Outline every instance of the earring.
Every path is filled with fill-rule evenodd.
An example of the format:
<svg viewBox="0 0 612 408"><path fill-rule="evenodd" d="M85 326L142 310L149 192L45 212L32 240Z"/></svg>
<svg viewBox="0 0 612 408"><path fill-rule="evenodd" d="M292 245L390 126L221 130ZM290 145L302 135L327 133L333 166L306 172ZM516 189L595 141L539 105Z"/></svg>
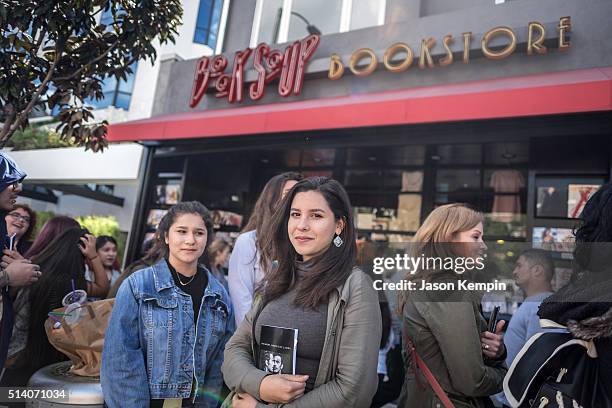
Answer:
<svg viewBox="0 0 612 408"><path fill-rule="evenodd" d="M333 241L334 245L337 247L338 247L342 246L343 242L342 238L338 235L337 234Z"/></svg>

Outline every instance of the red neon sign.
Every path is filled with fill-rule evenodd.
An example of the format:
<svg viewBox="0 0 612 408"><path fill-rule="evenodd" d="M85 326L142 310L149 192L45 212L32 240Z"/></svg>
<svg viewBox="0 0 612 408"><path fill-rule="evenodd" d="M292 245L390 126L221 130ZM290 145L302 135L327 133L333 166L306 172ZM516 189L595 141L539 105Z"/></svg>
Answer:
<svg viewBox="0 0 612 408"><path fill-rule="evenodd" d="M275 79L280 77L278 91L281 96L299 95L303 86L306 65L318 47L320 40L319 35L311 35L286 47L285 51L273 50L265 43L259 44L255 49L249 48L235 53L231 75L224 73L229 61L223 54L212 57L202 57L197 63L190 103L192 108L198 105L213 80L217 98L228 97L229 103L240 102L244 99L243 91L245 87L244 74L249 58L253 53L253 67L258 74L257 79L248 86L248 96L254 101L263 98L265 86Z"/></svg>

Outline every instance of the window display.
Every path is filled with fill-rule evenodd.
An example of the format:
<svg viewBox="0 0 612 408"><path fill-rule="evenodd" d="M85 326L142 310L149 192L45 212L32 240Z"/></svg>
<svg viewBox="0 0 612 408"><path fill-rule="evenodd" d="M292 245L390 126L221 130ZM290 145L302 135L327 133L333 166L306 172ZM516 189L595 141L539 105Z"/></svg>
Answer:
<svg viewBox="0 0 612 408"><path fill-rule="evenodd" d="M567 216L570 218L578 218L580 215L585 205L588 200L602 185L593 185L573 184L568 185L568 191L567 208L568 206Z"/></svg>
<svg viewBox="0 0 612 408"><path fill-rule="evenodd" d="M605 177L577 176L541 176L536 178L536 216L542 218L579 218L582 210L586 202L591 195L594 194L605 181Z"/></svg>
<svg viewBox="0 0 612 408"><path fill-rule="evenodd" d="M166 214L168 210L162 209L151 209L148 214L146 224L148 228L151 228L156 229L164 215Z"/></svg>
<svg viewBox="0 0 612 408"><path fill-rule="evenodd" d="M518 170L513 169L503 170L497 170L492 173L491 178L490 185L493 189L495 193L491 217L498 221L505 222L510 222L515 219L515 214L522 213L520 196L518 194L521 188L525 188L525 182L522 175Z"/></svg>
<svg viewBox="0 0 612 408"><path fill-rule="evenodd" d="M535 248L559 252L572 252L574 248L575 237L572 229L564 228L534 227L533 230L533 247Z"/></svg>
<svg viewBox="0 0 612 408"><path fill-rule="evenodd" d="M172 205L177 204L180 200L180 185L176 184L162 184L156 185L154 190L155 196L155 203L163 205Z"/></svg>

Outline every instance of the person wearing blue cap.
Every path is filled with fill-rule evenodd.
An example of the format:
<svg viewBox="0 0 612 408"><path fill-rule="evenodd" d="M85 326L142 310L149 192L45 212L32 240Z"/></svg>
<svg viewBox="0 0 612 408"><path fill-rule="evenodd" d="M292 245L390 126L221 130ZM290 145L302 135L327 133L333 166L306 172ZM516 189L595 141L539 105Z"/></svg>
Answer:
<svg viewBox="0 0 612 408"><path fill-rule="evenodd" d="M13 262L0 270L0 294L2 298L2 318L0 328L0 372L4 367L14 323L14 313L12 301L9 291L9 286L13 288L27 286L38 280L41 273L38 266L33 264L28 260L23 259ZM7 230L5 218L6 214L14 208L18 194L22 191L21 184L26 175L9 156L0 151L0 248L5 249L10 247L10 239L7 235Z"/></svg>

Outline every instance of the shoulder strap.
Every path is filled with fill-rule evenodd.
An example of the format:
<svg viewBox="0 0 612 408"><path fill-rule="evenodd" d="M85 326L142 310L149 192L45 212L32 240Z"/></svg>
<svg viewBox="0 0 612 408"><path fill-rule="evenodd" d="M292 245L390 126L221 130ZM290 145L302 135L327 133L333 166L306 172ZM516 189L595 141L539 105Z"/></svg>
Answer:
<svg viewBox="0 0 612 408"><path fill-rule="evenodd" d="M403 335L407 351L409 352L412 358L413 364L415 363L422 372L435 393L445 408L455 408L454 405L438 382L433 374L417 352L413 342L408 335L405 323L403 326ZM418 380L418 372L415 373Z"/></svg>

